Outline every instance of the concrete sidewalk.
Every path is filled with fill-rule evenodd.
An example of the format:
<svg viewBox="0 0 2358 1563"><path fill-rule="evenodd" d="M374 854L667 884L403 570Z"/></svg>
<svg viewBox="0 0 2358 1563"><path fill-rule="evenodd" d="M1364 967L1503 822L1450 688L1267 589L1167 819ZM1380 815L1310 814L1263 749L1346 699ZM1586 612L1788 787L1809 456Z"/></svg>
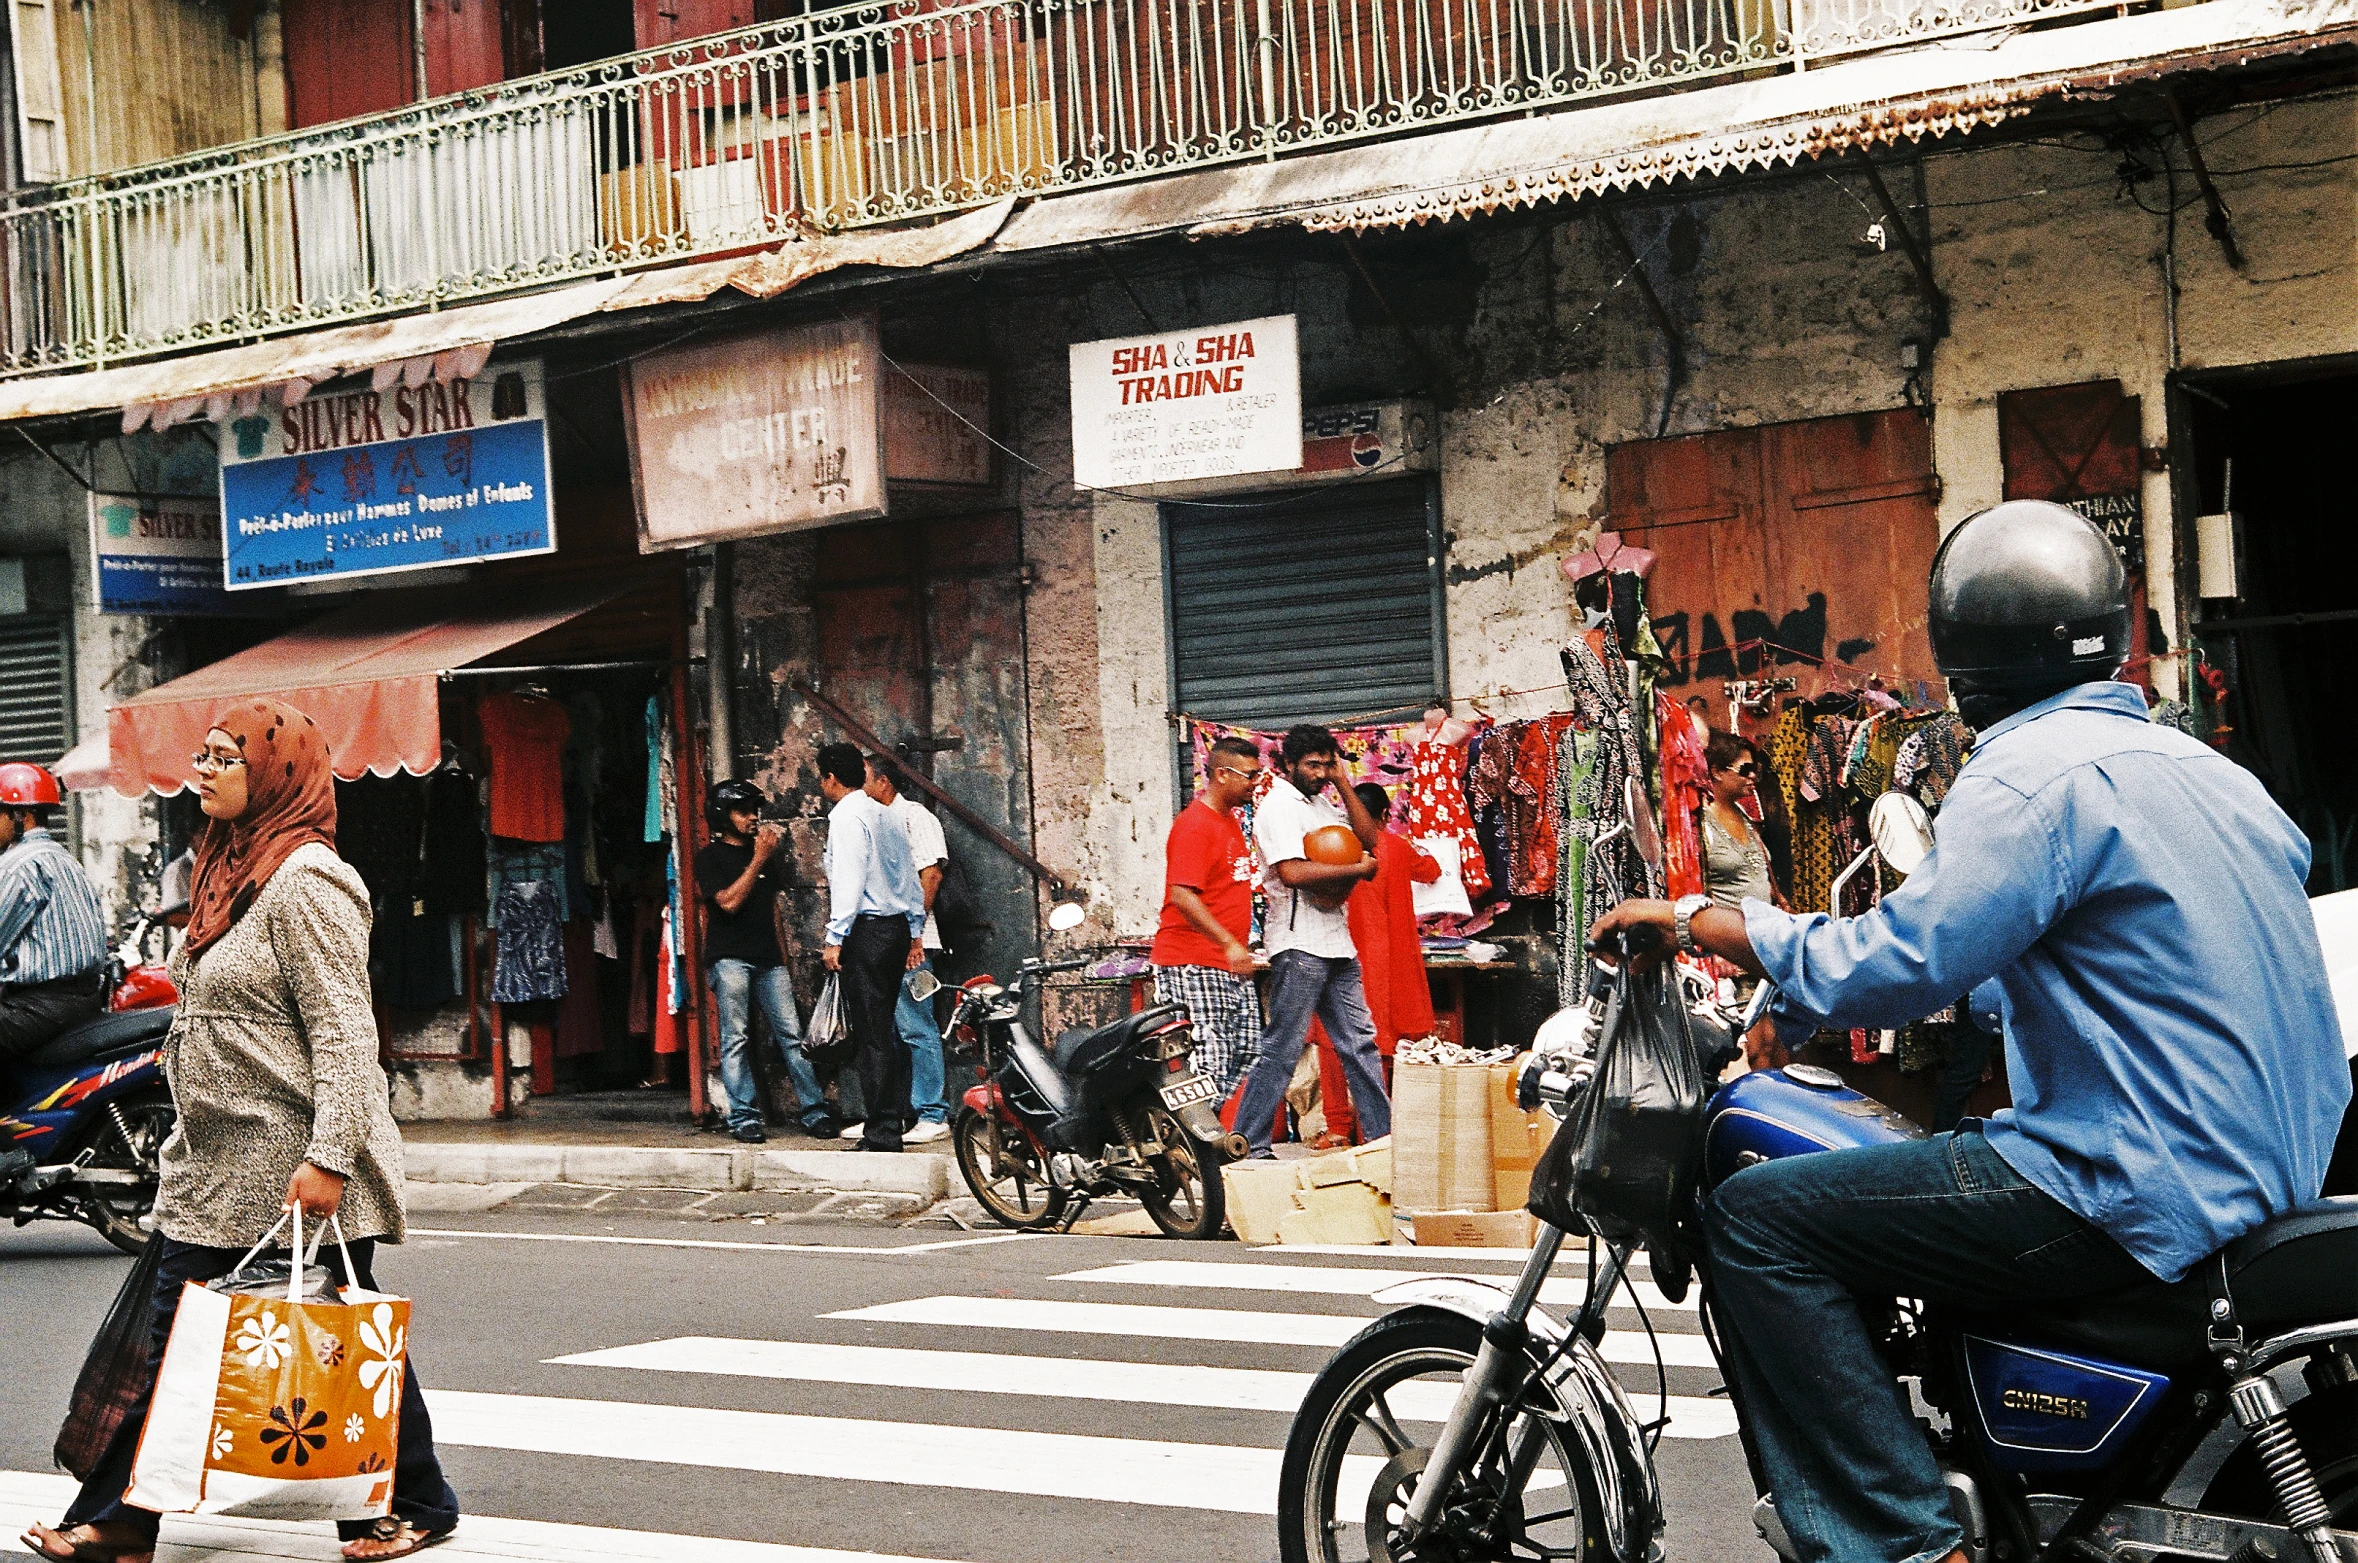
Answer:
<svg viewBox="0 0 2358 1563"><path fill-rule="evenodd" d="M764 1145L746 1145L681 1122L556 1121L437 1121L402 1123L407 1178L416 1184L519 1188L555 1184L732 1192L833 1192L899 1195L932 1203L962 1186L952 1166L948 1139L893 1155L855 1152L845 1141L815 1141L785 1130Z"/></svg>

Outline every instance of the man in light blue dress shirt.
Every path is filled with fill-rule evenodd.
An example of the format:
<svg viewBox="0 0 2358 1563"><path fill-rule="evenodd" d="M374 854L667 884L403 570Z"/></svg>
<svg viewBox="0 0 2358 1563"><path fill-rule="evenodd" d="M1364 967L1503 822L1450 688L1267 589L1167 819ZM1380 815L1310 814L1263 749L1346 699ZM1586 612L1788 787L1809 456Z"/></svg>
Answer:
<svg viewBox="0 0 2358 1563"><path fill-rule="evenodd" d="M877 802L863 791L867 771L859 749L839 742L819 750L820 790L829 806L825 861L830 907L823 957L827 970L837 973L856 1051L860 1092L867 1109L856 1147L862 1151L900 1152L909 1111L912 1068L894 1019L904 974L923 965L924 897L906 836Z"/></svg>
<svg viewBox="0 0 2358 1563"><path fill-rule="evenodd" d="M1724 957L1777 983L1781 1024L1887 1029L1922 1017L1979 988L1999 1001L2013 1105L1990 1120L1906 1144L1776 1160L1739 1172L1716 1190L1706 1211L1707 1248L1733 1384L1785 1528L1808 1559L1921 1563L1964 1558L1936 1462L1873 1344L1855 1298L1894 1295L1995 1312L2175 1279L2231 1239L2316 1199L2352 1087L2306 888L2310 845L2253 776L2204 744L2148 719L2141 689L2109 679L2128 651L2128 598L2119 560L2101 533L2063 506L2017 501L1967 519L1942 546L1931 581L1934 652L1979 740L1942 807L1936 848L1897 891L1861 918L1631 901L1598 921L1592 938L1637 932Z"/></svg>

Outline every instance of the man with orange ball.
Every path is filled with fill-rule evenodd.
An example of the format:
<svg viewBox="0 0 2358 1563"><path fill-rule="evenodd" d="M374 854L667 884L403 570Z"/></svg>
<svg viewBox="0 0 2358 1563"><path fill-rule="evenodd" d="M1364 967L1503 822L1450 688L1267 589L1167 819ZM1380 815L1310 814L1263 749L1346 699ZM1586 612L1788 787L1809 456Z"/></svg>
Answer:
<svg viewBox="0 0 2358 1563"><path fill-rule="evenodd" d="M1379 825L1346 782L1336 738L1324 727L1300 724L1286 733L1280 755L1283 773L1255 809L1254 838L1264 864L1264 941L1270 964L1269 1017L1258 1058L1247 1078L1234 1121L1256 1157L1268 1158L1275 1116L1296 1068L1313 1016L1324 1026L1340 1057L1359 1127L1370 1140L1389 1134L1390 1115L1372 1021L1344 906L1353 888L1376 874Z"/></svg>

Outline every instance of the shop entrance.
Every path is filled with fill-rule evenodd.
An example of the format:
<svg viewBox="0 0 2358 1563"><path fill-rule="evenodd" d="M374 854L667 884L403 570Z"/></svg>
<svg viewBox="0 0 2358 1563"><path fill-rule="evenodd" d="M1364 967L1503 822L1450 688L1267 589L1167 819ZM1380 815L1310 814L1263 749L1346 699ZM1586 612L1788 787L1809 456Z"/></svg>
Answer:
<svg viewBox="0 0 2358 1563"><path fill-rule="evenodd" d="M2345 362L2297 369L2187 378L2178 401L2194 457L2180 488L2180 515L2235 518L2229 527L2186 521L2187 597L2227 586L2217 546L2211 550L2212 575L2202 579L2204 531L2239 554L2231 596L2204 596L2194 636L2200 656L2193 683L2209 738L2254 772L2315 845L2310 892L2340 891L2358 883L2358 693L2338 673L2358 647L2358 530L2352 530L2343 458L2351 429L2358 428L2358 366Z"/></svg>
<svg viewBox="0 0 2358 1563"><path fill-rule="evenodd" d="M941 819L952 860L939 907L948 954L942 966L946 982L981 972L1007 974L1038 949L1035 879L1007 848L1029 852L1032 830L1022 544L1018 516L1002 513L830 529L819 536L814 597L823 696L979 819L982 829L927 796L917 799ZM859 741L850 731L830 730L828 737Z"/></svg>

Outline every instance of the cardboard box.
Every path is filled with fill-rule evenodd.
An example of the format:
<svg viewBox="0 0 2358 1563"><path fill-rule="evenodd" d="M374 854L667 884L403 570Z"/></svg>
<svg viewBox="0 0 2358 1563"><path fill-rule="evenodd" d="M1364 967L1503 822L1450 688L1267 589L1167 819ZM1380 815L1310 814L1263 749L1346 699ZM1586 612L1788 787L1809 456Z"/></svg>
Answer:
<svg viewBox="0 0 2358 1563"><path fill-rule="evenodd" d="M1295 1196L1300 1187L1296 1164L1280 1161L1258 1160L1226 1163L1221 1170L1226 1196L1228 1220L1240 1241L1255 1247L1278 1242L1280 1221L1297 1210Z"/></svg>
<svg viewBox="0 0 2358 1563"><path fill-rule="evenodd" d="M1328 1186L1302 1188L1294 1195L1298 1208L1280 1219L1276 1228L1280 1244L1363 1245L1388 1243L1392 1226L1389 1201L1371 1186L1356 1181Z"/></svg>
<svg viewBox="0 0 2358 1563"><path fill-rule="evenodd" d="M1527 1203L1533 1171L1555 1124L1543 1111L1524 1111L1515 1104L1515 1081L1522 1059L1490 1067L1490 1119L1495 1210L1518 1211Z"/></svg>
<svg viewBox="0 0 2358 1563"><path fill-rule="evenodd" d="M1394 1080L1392 1168L1394 1204L1407 1211L1488 1211L1496 1208L1496 1185L1492 1157L1490 1069L1486 1066L1405 1064L1396 1067Z"/></svg>
<svg viewBox="0 0 2358 1563"><path fill-rule="evenodd" d="M1413 1231L1416 1247L1530 1248L1536 1241L1537 1220L1525 1210L1492 1212L1468 1212L1462 1211L1419 1213L1414 1218Z"/></svg>

